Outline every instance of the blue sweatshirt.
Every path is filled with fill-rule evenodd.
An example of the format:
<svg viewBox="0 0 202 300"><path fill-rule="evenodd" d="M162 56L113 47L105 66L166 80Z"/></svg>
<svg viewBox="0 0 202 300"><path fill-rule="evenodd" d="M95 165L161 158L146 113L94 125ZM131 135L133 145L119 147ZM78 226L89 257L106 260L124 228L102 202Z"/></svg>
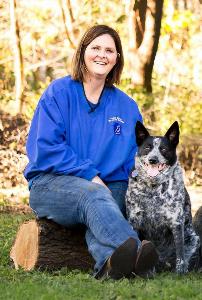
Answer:
<svg viewBox="0 0 202 300"><path fill-rule="evenodd" d="M52 173L60 175L72 175L90 180L97 175L106 182L121 180L128 180L129 173L134 163L134 158L136 150L135 135L135 125L137 120L143 121L136 102L116 87L105 87L101 96L99 104L93 112L86 99L82 84L81 82L73 80L70 75L56 80L51 83L42 96L36 108L30 129L26 146L29 162L25 170L24 175L28 181L42 173Z"/></svg>

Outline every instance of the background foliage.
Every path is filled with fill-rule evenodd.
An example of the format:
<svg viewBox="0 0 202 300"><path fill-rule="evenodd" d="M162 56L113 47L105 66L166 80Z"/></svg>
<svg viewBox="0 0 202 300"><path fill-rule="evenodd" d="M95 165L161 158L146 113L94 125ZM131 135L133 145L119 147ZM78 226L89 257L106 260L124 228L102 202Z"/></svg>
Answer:
<svg viewBox="0 0 202 300"><path fill-rule="evenodd" d="M1 145L0 152L2 159L0 166L1 173L0 182L0 189L26 185L21 172L27 161L24 146L29 123L39 98L48 84L54 79L70 73L72 57L79 39L86 29L93 24L106 24L112 26L119 32L123 44L125 59L125 66L120 87L136 100L142 112L145 123L152 132L159 134L164 133L173 121L178 120L180 124L181 134L181 160L188 175L188 183L194 183L201 184L202 148L201 144L202 124L201 114L202 110L202 53L201 49L202 41L202 11L200 2L189 0L170 1L164 0L164 6L160 40L153 71L153 93L149 94L132 83L129 73L128 53L129 33L128 16L127 12L129 0L121 1L116 0L106 1L100 1L90 0L86 1L44 0L39 1L33 0L17 0L17 15L19 23L21 44L23 57L25 81L23 116L16 116L17 108L15 96L13 37L10 28L11 24L9 16L9 1L2 0L0 6L0 114L0 137ZM70 3L71 7L65 7L66 24L63 19L62 10L64 3ZM69 38L67 35L68 28Z"/></svg>
<svg viewBox="0 0 202 300"><path fill-rule="evenodd" d="M192 6L185 9L176 9L172 1L165 1L160 41L153 72L153 95L147 95L138 89L130 82L127 57L128 45L128 27L126 10L127 2L114 0L105 2L91 0L72 3L73 23L69 22L69 31L73 38L75 47L80 37L91 24L104 23L113 27L120 33L124 47L125 61L125 67L121 87L135 98L140 106L146 122L153 128L164 131L175 118L180 122L182 134L201 133L202 123L201 113L202 109L201 97L202 89L202 57L200 49L202 43L201 26L201 12ZM17 14L19 21L20 33L26 81L25 86L25 101L24 112L28 118L32 117L33 111L42 92L51 80L70 73L72 57L74 50L71 46L67 37L61 11L60 2L56 0L28 1L22 0L18 2ZM15 112L13 61L13 42L10 30L9 11L9 1L3 0L1 5L0 26L0 69L1 107L8 106L11 111Z"/></svg>

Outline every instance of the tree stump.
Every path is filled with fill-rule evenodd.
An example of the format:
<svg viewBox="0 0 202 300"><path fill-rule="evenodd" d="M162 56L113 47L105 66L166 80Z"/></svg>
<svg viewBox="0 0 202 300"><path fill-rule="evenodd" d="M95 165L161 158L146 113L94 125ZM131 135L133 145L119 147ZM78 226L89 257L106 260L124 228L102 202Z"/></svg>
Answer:
<svg viewBox="0 0 202 300"><path fill-rule="evenodd" d="M10 257L13 262L16 269L20 267L27 271L38 268L44 270L57 270L66 267L70 270L77 269L86 271L94 267L94 261L88 252L84 237L85 233L85 228L83 227L68 229L57 224L52 221L45 219L38 220L31 220L22 224L19 229L10 253Z"/></svg>

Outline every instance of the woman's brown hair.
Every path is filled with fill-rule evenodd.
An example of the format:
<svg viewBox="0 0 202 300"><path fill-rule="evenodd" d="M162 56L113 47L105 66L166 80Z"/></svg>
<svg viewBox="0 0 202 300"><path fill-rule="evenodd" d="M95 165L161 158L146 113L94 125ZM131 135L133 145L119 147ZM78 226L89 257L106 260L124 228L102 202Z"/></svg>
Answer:
<svg viewBox="0 0 202 300"><path fill-rule="evenodd" d="M106 81L106 85L108 86L112 86L115 82L115 84L119 84L120 83L120 79L124 64L124 60L122 46L120 38L117 32L112 28L106 25L96 25L92 27L83 35L73 58L72 67L72 77L74 80L78 80L82 82L83 82L84 78L85 69L84 54L87 47L95 38L104 34L109 34L113 39L115 43L116 48L118 55L116 64L107 76Z"/></svg>

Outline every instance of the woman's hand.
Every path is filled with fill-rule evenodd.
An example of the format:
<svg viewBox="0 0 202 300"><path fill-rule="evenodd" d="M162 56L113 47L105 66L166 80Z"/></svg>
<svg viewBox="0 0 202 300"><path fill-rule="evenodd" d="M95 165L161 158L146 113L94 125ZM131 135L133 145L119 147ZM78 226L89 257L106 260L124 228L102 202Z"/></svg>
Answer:
<svg viewBox="0 0 202 300"><path fill-rule="evenodd" d="M95 176L91 181L95 183L99 184L103 186L109 190L111 192L109 189L102 180L99 176Z"/></svg>

